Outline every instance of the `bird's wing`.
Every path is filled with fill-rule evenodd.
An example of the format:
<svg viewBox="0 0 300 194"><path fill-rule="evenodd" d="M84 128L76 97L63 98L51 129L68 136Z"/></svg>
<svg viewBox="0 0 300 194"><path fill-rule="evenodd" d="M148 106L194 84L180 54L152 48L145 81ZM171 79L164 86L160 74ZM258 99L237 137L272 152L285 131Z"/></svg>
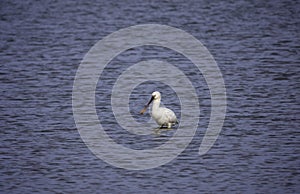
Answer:
<svg viewBox="0 0 300 194"><path fill-rule="evenodd" d="M177 120L175 113L171 110L167 108L163 108L166 110L164 110L165 114L168 119L169 122L176 122Z"/></svg>

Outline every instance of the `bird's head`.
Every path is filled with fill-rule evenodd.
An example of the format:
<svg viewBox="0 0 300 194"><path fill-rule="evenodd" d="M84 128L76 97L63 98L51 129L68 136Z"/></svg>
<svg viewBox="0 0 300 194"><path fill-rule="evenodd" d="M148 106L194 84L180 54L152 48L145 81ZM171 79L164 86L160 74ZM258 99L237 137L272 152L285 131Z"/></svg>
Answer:
<svg viewBox="0 0 300 194"><path fill-rule="evenodd" d="M160 92L156 91L152 93L152 97L154 100L161 99L161 95Z"/></svg>

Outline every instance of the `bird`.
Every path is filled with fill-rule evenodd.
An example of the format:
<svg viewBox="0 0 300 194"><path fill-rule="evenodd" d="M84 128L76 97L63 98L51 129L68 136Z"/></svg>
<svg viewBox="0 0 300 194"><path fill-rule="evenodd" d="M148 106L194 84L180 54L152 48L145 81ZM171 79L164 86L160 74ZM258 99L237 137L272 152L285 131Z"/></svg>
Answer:
<svg viewBox="0 0 300 194"><path fill-rule="evenodd" d="M169 109L164 107L160 107L161 97L161 93L157 91L153 92L150 100L140 112L140 114L143 114L147 109L153 100L152 111L152 117L160 127L161 128L163 128L163 126L167 126L168 130L169 129L174 125L178 123L177 117L173 111Z"/></svg>

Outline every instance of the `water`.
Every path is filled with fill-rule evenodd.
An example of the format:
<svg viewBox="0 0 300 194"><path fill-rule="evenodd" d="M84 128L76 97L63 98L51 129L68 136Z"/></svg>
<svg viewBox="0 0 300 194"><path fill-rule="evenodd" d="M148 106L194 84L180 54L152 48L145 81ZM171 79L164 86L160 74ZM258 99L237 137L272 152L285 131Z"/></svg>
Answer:
<svg viewBox="0 0 300 194"><path fill-rule="evenodd" d="M299 82L300 78L299 57L299 3L295 1L247 1L231 2L205 1L164 1L160 2L128 1L112 2L60 1L27 2L0 1L0 42L1 52L0 87L1 91L0 104L0 193L156 193L160 192L183 193L295 193L300 189L299 122ZM172 136L175 130L144 137L129 135L117 125L107 103L110 96L110 91L114 81L124 68L142 60L158 58L178 65L197 86L197 93L201 96L200 103L201 112L200 121L196 135L185 151L172 161L155 169L139 171L131 171L114 167L97 158L84 144L76 128L72 111L72 89L76 71L83 57L94 44L105 36L122 28L145 23L155 23L168 25L182 29L199 39L212 53L222 72L226 84L228 105L226 119L221 134L212 149L205 156L198 156L198 149L208 123L210 111L210 100L209 91L201 73L193 71L191 63L182 56L166 49L147 47L137 48L123 53L111 62L110 67L117 67L108 72L98 83L96 94L98 115L106 124L110 136L123 145L137 149L151 148L162 144ZM149 114L142 118L134 113L145 104L154 88L160 88L171 94L175 91L158 82L147 82L135 89L132 94L130 104L132 114L139 122L148 121ZM176 96L168 95L164 99L165 106L172 107L177 115L181 113ZM142 97L137 94L143 90Z"/></svg>

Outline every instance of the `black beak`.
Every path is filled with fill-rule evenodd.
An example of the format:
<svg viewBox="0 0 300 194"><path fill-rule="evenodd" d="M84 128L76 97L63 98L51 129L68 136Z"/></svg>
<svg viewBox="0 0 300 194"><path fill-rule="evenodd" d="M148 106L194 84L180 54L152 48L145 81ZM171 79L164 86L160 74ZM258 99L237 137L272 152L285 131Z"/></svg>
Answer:
<svg viewBox="0 0 300 194"><path fill-rule="evenodd" d="M149 101L146 106L149 106L154 99L154 97L153 95Z"/></svg>
<svg viewBox="0 0 300 194"><path fill-rule="evenodd" d="M147 102L147 106L146 104L145 106L140 112L140 114L143 114L147 109L151 103L154 99L154 96L152 96L148 103Z"/></svg>

